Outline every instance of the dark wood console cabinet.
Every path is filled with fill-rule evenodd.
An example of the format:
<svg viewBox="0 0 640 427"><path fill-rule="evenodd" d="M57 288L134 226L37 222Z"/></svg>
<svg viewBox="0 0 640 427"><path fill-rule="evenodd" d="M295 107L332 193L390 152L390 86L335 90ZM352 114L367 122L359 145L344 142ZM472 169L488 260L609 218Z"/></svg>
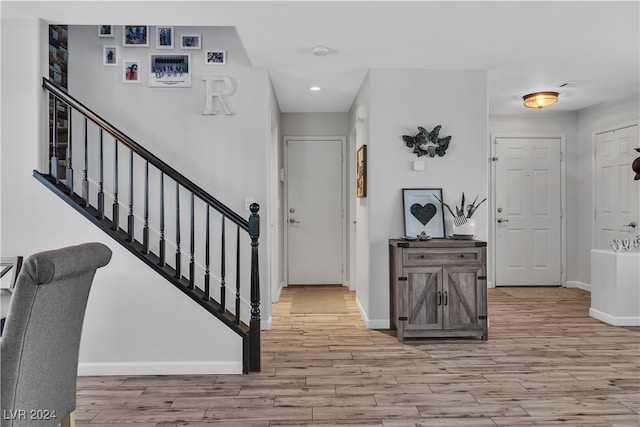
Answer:
<svg viewBox="0 0 640 427"><path fill-rule="evenodd" d="M488 340L486 264L486 242L473 240L434 239L426 241L410 241L393 239L389 241L390 263L390 305L391 327L397 329L398 341L403 342L405 338L424 337L476 337Z"/></svg>

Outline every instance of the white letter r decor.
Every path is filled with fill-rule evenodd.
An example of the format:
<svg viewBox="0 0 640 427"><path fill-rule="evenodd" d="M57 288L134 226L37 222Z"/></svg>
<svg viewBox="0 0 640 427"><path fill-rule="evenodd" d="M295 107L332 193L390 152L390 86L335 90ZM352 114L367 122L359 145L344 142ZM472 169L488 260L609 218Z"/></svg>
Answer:
<svg viewBox="0 0 640 427"><path fill-rule="evenodd" d="M205 107L201 115L215 115L219 113L219 108L215 108L217 103L223 110L226 115L232 115L234 114L227 102L226 98L233 93L234 87L230 78L226 76L203 76L203 80L206 82L205 91ZM216 84L217 81L220 84Z"/></svg>

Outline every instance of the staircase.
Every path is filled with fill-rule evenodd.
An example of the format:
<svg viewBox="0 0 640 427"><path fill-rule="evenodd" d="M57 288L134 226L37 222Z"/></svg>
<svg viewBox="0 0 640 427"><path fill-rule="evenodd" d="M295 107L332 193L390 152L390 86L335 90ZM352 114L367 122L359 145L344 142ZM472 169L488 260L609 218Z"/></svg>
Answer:
<svg viewBox="0 0 640 427"><path fill-rule="evenodd" d="M48 174L33 171L34 177L98 227L240 336L243 344L243 373L260 371L260 292L258 258L258 241L260 232L259 205L254 203L250 207L251 215L246 220L219 201L44 77L43 88L49 93L50 154L50 170ZM75 171L73 160L82 158L81 174ZM184 234L188 235L188 249L182 250ZM217 255L216 263L212 261L212 251ZM249 294L249 301L242 298L243 294ZM124 194L127 203L121 202Z"/></svg>

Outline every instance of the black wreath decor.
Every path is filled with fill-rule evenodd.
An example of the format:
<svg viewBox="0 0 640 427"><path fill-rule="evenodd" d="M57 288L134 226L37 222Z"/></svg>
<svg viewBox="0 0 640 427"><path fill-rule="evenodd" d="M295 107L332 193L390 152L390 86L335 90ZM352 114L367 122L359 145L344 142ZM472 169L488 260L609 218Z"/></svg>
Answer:
<svg viewBox="0 0 640 427"><path fill-rule="evenodd" d="M437 155L441 157L444 156L451 140L451 136L439 137L439 132L441 128L441 125L437 125L431 132L427 132L425 128L418 126L418 133L412 136L408 135L403 135L402 137L408 147L413 148L413 153L420 157L426 155L433 157Z"/></svg>

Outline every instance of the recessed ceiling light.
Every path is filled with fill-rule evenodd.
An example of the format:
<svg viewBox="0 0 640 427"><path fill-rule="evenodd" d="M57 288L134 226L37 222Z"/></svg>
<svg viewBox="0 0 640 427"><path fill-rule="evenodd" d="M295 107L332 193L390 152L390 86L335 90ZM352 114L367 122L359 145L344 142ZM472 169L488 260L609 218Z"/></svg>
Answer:
<svg viewBox="0 0 640 427"><path fill-rule="evenodd" d="M324 46L317 46L313 48L312 53L317 56L326 56L329 52L329 48L328 48Z"/></svg>
<svg viewBox="0 0 640 427"><path fill-rule="evenodd" d="M322 89L318 86L313 86L309 88L311 89L309 90L314 91L319 91Z"/></svg>

